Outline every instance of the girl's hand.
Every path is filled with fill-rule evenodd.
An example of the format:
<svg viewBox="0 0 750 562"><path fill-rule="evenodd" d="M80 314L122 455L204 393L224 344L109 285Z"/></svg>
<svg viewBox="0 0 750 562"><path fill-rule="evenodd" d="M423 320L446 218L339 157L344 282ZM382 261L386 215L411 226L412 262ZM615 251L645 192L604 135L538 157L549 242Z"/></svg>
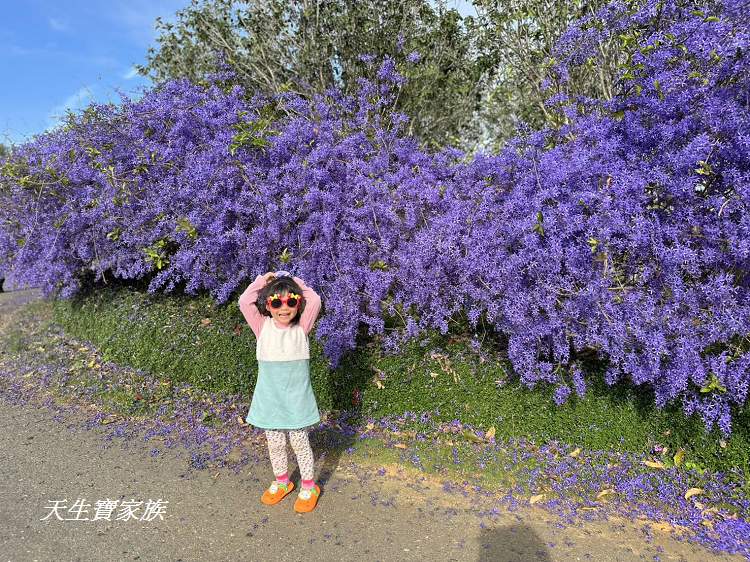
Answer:
<svg viewBox="0 0 750 562"><path fill-rule="evenodd" d="M274 280L275 274L272 272L268 272L262 275L265 280L265 283L268 284L273 278Z"/></svg>

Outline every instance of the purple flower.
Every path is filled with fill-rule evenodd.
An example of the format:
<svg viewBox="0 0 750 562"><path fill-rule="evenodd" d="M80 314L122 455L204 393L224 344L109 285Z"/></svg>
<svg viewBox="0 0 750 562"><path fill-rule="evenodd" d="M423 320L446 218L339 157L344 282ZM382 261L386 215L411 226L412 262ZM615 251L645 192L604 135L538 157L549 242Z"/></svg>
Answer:
<svg viewBox="0 0 750 562"><path fill-rule="evenodd" d="M732 415L746 406L750 384L750 353L741 342L750 331L750 284L747 277L750 110L747 103L750 43L740 0L686 10L673 0L630 8L617 1L567 30L554 48L556 64L543 79L550 93L562 91L567 78L600 54L600 45L637 30L639 47L623 46L630 59L606 101L579 95L550 95L547 106L563 126L536 130L520 122L517 135L498 153L469 156L457 149L429 150L405 134L405 117L393 109L404 80L393 59L362 55L369 69L352 94L336 91L309 100L288 92L272 99L221 86L223 69L205 86L184 79L169 81L119 105L92 105L62 126L15 148L0 172L0 271L10 270L20 285L41 286L46 297L73 298L90 275L99 283L113 279L147 281L149 292L207 292L217 303L228 303L256 275L271 268L295 270L326 299L315 332L333 369L356 346L363 328L391 354L433 329L445 334L458 313L477 323L481 315L505 342L512 369L528 387L555 385L554 401L561 405L573 390L582 397L587 385L577 357L590 353L607 364L604 380L653 388L656 406L675 404L727 436L732 430ZM685 38L679 49L669 37Z"/></svg>
<svg viewBox="0 0 750 562"><path fill-rule="evenodd" d="M554 395L554 400L557 405L563 404L567 399L571 392L571 388L566 385L558 385L555 390Z"/></svg>

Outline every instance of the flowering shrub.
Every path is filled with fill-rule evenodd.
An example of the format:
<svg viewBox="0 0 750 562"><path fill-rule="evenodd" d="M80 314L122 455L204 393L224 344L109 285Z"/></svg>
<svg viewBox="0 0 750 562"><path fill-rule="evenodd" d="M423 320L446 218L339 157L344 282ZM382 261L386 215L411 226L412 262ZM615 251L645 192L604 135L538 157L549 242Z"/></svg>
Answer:
<svg viewBox="0 0 750 562"><path fill-rule="evenodd" d="M564 401L572 385L580 395L586 388L575 352L588 348L609 361L607 383L628 375L633 383L651 385L659 406L679 397L688 413L698 411L708 426L716 422L724 433L730 432L731 404L744 404L747 398L750 332L748 206L750 139L748 21L738 2L727 2L716 13L690 3L650 2L643 9L631 11L626 4L615 3L570 30L559 45L558 77L563 84L571 66L591 61L598 41L607 34L619 35L627 55L618 89L623 93L608 102L553 95L548 104L558 104L570 122L559 131L543 131L520 137L496 158L479 158L455 173L462 190L452 192L451 210L467 218L466 225L444 215L419 234L441 248L460 247L464 255L401 253L416 268L451 268L463 292L453 292L457 308L466 308L473 320L484 311L499 331L509 335L509 356L524 381L531 385L541 380L559 385L555 399Z"/></svg>
<svg viewBox="0 0 750 562"><path fill-rule="evenodd" d="M653 388L658 406L678 399L687 413L698 412L708 426L730 433L732 410L747 402L750 322L749 289L750 87L749 25L738 0L715 5L667 0L657 3L613 2L597 15L574 25L559 43L554 74L546 78L550 109L564 116L563 128L520 132L500 154L469 158L455 148L429 154L400 132L406 117L391 110L403 78L387 58L354 98L332 91L309 102L289 94L273 99L251 98L221 74L207 86L176 80L119 106L93 106L61 128L18 148L4 164L0 178L0 269L10 265L17 279L66 298L78 292L84 274L93 268L97 278L148 279L150 291L172 291L183 282L186 293L207 290L222 303L258 273L277 267L293 271L322 294L325 310L316 330L334 367L355 344L362 324L373 334L385 333L385 314L403 320L404 330L389 332L384 341L389 351L429 327L447 331L449 318L464 310L475 328L482 318L507 337L509 358L525 384L557 384L556 402L586 391L580 355L589 351L608 362L607 382L624 378ZM624 59L616 96L609 101L566 97L565 78L579 64L595 64L597 41L613 34L621 39Z"/></svg>

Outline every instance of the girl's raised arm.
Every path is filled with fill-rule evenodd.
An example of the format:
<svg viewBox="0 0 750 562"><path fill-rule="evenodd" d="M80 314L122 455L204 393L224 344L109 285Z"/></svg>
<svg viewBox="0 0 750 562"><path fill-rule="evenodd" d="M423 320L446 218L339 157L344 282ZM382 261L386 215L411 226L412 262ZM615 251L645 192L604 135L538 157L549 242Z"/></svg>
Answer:
<svg viewBox="0 0 750 562"><path fill-rule="evenodd" d="M293 280L302 288L305 301L305 308L299 321L300 326L304 329L305 334L309 334L318 316L321 306L321 298L313 289L307 286L301 278L297 277L293 277Z"/></svg>
<svg viewBox="0 0 750 562"><path fill-rule="evenodd" d="M249 285L239 298L239 307L244 317L256 336L259 337L261 329L263 325L265 317L259 311L255 303L258 297L260 290L265 286L266 282L264 276L258 275L254 281Z"/></svg>

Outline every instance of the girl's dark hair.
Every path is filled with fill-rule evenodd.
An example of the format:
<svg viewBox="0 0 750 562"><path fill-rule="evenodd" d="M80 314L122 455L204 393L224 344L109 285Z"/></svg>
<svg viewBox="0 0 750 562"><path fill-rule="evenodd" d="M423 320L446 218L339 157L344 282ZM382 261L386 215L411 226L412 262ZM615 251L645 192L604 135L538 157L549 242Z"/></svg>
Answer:
<svg viewBox="0 0 750 562"><path fill-rule="evenodd" d="M266 301L269 296L274 293L285 293L293 292L302 296L303 292L299 285L290 277L277 277L267 284L259 291L257 300L255 304L261 314L265 316L272 317L271 313L266 309ZM305 308L306 303L303 297L298 307L297 312L291 322L291 324L297 324Z"/></svg>

